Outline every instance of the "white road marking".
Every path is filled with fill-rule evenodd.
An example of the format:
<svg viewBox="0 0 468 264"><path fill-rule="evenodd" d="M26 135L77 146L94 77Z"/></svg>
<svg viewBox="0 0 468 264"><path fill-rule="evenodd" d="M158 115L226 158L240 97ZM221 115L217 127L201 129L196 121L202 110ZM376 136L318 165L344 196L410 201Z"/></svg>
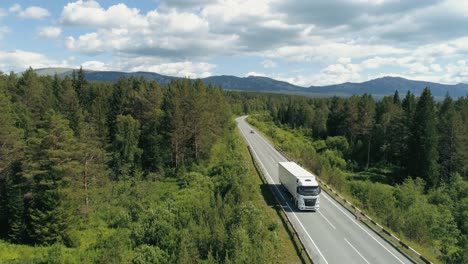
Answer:
<svg viewBox="0 0 468 264"><path fill-rule="evenodd" d="M323 196L328 200L336 207L354 223L360 228L374 240L380 245L388 252L399 261L399 262L404 264L404 262L390 251L390 250L381 243L373 236L360 225L356 222L355 222L353 218L352 218L337 205L329 198L328 199L327 195L321 195Z"/></svg>
<svg viewBox="0 0 468 264"><path fill-rule="evenodd" d="M362 230L376 242L381 246L389 253L399 261L399 262L404 264L404 262L394 254L385 246L381 243L351 217L333 201L325 195L321 195L323 196L328 200L347 217ZM288 203L286 202L287 206L298 221L301 226L306 233L309 238L317 249L322 257L323 257L319 249L306 230L296 215L292 210ZM266 171L266 167L264 165L260 160L257 154L253 148L252 149L253 151L258 161L259 161L263 168L265 173L267 174L270 179L272 183L275 183L269 173ZM270 143L264 139L260 134L259 136L267 145L269 147L278 155L280 156L284 159L278 151L272 147ZM287 201L278 189L276 185L275 186L283 200ZM240 129L246 140L248 141L248 140L241 128ZM250 126L245 123L248 129ZM324 257L325 262L327 262Z"/></svg>
<svg viewBox="0 0 468 264"><path fill-rule="evenodd" d="M318 211L321 216L325 219L328 224L330 224L330 226L334 229L336 229L334 225L319 211Z"/></svg>
<svg viewBox="0 0 468 264"><path fill-rule="evenodd" d="M323 259L326 264L328 264L328 262L327 261L318 247L299 219L287 202L286 203L286 204L289 209L294 216L297 220L301 227L304 231L317 250L320 255ZM264 165L260 160L258 157L258 156L254 149L252 147L252 150L258 161L263 168L264 171L267 175L271 181L273 183L274 183L273 179L267 171ZM276 184L273 184L281 198L286 201L285 197L282 194ZM244 133L241 129L241 131L245 138L245 135Z"/></svg>
<svg viewBox="0 0 468 264"><path fill-rule="evenodd" d="M358 250L345 238L343 239L349 244L352 249L354 249L357 254L368 264L370 264Z"/></svg>

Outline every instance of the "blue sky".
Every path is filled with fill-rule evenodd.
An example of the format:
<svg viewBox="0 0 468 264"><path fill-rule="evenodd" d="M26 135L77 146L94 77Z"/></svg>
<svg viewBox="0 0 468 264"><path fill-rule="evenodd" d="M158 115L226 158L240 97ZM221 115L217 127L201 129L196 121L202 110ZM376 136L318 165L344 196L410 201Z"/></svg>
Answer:
<svg viewBox="0 0 468 264"><path fill-rule="evenodd" d="M304 86L332 84L346 82L359 82L384 76L399 76L412 79L449 83L468 82L468 2L455 0L402 1L398 0L294 0L162 0L132 1L102 0L95 1L47 0L34 0L24 1L2 0L0 4L0 70L4 72L14 71L19 72L30 66L35 68L52 67L80 67L94 70L151 71L174 76L204 77L212 75L266 76Z"/></svg>

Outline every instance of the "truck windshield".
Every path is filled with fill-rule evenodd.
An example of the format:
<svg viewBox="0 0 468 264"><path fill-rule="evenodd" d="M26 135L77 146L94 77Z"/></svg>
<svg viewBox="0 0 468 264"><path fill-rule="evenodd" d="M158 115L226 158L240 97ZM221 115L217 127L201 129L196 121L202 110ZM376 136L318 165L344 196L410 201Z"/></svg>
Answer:
<svg viewBox="0 0 468 264"><path fill-rule="evenodd" d="M301 186L297 188L300 195L311 196L315 196L319 194L320 192L320 187L316 186Z"/></svg>

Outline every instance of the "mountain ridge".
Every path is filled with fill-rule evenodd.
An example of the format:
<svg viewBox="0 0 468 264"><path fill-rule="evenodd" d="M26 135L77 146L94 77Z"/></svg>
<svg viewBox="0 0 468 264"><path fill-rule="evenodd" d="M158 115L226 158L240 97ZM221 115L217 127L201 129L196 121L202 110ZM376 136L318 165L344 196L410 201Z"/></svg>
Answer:
<svg viewBox="0 0 468 264"><path fill-rule="evenodd" d="M204 83L223 87L223 89L229 90L292 94L319 97L360 95L366 93L379 97L393 94L397 89L400 94L410 91L418 96L425 87L430 87L434 96L439 98L444 97L447 93L452 97L459 97L468 95L468 84L463 83L453 84L445 84L423 81L411 80L400 77L387 76L374 79L359 83L349 82L338 84L319 86L314 86L304 87L262 76L255 76L239 77L231 75L217 75L204 78L200 78ZM181 77L168 76L153 72L140 71L136 72L106 71L99 71L85 70L85 77L91 81L105 81L114 82L123 77L141 77L156 81L162 85L166 85L174 80L181 79ZM71 76L73 68L43 68L35 70L39 75L52 75L56 74L61 77Z"/></svg>

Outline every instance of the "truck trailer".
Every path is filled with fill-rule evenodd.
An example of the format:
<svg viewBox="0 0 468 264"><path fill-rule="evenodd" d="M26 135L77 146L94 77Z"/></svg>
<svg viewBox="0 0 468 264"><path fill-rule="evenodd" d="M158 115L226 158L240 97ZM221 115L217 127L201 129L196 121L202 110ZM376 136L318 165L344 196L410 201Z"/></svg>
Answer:
<svg viewBox="0 0 468 264"><path fill-rule="evenodd" d="M315 211L319 209L320 201L319 193L321 193L321 189L314 175L303 168L294 162L279 162L278 166L279 178L281 184L291 195L295 204L299 210L313 210Z"/></svg>

